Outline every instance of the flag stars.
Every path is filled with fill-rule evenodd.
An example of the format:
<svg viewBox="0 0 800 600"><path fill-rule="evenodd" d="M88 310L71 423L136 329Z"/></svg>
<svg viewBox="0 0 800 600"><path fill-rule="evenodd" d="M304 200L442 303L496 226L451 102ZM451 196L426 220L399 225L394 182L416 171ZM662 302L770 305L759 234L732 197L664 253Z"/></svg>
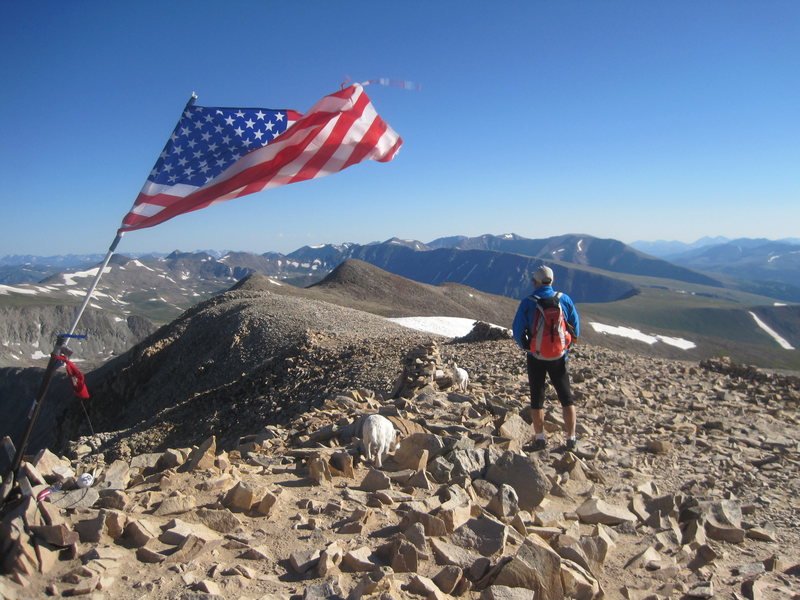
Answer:
<svg viewBox="0 0 800 600"><path fill-rule="evenodd" d="M288 113L265 109L223 109L191 106L182 117L149 177L150 181L166 185L181 184L201 186L215 178L235 161L257 148L265 146L283 133L287 125Z"/></svg>

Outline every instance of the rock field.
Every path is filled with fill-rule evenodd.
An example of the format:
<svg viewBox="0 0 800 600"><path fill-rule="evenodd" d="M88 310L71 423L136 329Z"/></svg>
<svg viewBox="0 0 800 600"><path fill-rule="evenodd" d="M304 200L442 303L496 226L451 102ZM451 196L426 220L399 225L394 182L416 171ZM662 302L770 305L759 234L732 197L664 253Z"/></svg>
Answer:
<svg viewBox="0 0 800 600"><path fill-rule="evenodd" d="M558 402L548 396L548 450L527 452L531 436L524 358L509 339L453 342L430 335L396 363L397 381L392 391L358 388L330 390L308 409L273 424L257 423L233 445L218 445L216 436L195 440L194 445L133 454L92 451L103 444L89 437L75 441L63 458L45 449L24 463L31 494L5 507L2 523L3 576L0 580L0 598L79 597L118 599L437 599L458 598L487 600L624 598L630 600L703 598L775 600L800 597L799 427L800 379L717 360L699 364L648 358L578 344L569 362L578 404L579 445L573 453L563 449ZM378 470L363 461L358 439L362 417L377 412L391 418L400 435L400 447ZM454 360L471 374L467 393L455 392L449 370ZM76 477L88 471L96 477L92 487L77 488ZM63 485L37 502L38 494L56 484Z"/></svg>

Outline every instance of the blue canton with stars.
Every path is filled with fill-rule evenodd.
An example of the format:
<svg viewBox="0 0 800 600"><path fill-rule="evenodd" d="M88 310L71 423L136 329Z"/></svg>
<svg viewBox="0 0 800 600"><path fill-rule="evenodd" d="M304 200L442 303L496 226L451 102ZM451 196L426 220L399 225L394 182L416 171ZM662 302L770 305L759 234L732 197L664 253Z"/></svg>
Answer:
<svg viewBox="0 0 800 600"><path fill-rule="evenodd" d="M266 145L286 130L288 120L286 111L262 109L248 109L190 106L184 112L148 178L152 183L168 185L185 184L199 187L207 184L237 160L254 149Z"/></svg>

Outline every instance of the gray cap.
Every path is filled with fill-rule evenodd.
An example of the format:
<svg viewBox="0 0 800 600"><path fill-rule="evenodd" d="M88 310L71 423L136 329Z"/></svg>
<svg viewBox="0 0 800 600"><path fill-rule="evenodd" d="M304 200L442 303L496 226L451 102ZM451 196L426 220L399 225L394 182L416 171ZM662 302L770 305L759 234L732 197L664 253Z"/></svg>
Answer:
<svg viewBox="0 0 800 600"><path fill-rule="evenodd" d="M533 276L533 280L542 283L552 283L553 279L553 273L552 269L544 265L541 265L534 271Z"/></svg>

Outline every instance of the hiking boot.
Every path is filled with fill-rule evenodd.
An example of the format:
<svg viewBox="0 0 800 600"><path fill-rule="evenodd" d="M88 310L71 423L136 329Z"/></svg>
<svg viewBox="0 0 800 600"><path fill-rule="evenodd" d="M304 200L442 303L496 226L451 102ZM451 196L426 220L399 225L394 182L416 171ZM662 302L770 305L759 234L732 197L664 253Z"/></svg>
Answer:
<svg viewBox="0 0 800 600"><path fill-rule="evenodd" d="M546 448L546 440L542 438L540 439L536 439L534 440L532 445L532 449L534 452L539 451L545 450Z"/></svg>
<svg viewBox="0 0 800 600"><path fill-rule="evenodd" d="M575 451L577 444L577 439L575 438L568 438L566 444L566 450L569 451Z"/></svg>

